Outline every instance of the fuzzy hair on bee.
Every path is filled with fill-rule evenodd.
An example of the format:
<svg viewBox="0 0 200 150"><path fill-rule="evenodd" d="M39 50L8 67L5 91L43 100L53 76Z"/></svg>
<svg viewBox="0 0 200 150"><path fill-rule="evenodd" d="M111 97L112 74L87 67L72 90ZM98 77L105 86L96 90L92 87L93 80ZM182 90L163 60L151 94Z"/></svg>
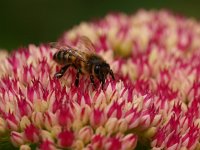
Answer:
<svg viewBox="0 0 200 150"><path fill-rule="evenodd" d="M80 74L89 75L90 79L94 86L95 86L94 79L97 78L102 84L102 89L108 74L110 74L113 80L115 80L114 74L110 67L110 65L101 57L95 53L95 49L92 43L89 38L85 36L81 36L78 42L77 47L72 47L68 45L56 43L50 43L51 47L56 49L58 50L53 56L53 60L57 63L62 66L60 70L59 71L55 73L54 77L58 78L62 77L69 67L74 67L77 71L76 73L75 86L78 87Z"/></svg>

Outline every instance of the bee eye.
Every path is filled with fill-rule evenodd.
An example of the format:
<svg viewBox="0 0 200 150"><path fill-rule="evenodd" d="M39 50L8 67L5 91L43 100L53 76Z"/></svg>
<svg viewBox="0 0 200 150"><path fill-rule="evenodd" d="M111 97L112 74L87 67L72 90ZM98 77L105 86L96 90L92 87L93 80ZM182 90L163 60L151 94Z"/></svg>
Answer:
<svg viewBox="0 0 200 150"><path fill-rule="evenodd" d="M95 74L99 74L100 70L100 66L98 65L96 65L94 69Z"/></svg>

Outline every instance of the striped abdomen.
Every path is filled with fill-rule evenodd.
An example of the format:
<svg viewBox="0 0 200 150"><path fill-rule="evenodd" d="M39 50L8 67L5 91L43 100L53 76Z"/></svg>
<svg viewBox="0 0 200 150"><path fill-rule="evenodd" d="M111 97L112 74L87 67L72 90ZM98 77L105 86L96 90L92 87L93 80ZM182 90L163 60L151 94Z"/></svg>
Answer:
<svg viewBox="0 0 200 150"><path fill-rule="evenodd" d="M63 50L59 50L61 51L56 52L53 57L53 58L58 64L62 65L73 64L76 60L77 58L70 53L70 49L69 51Z"/></svg>

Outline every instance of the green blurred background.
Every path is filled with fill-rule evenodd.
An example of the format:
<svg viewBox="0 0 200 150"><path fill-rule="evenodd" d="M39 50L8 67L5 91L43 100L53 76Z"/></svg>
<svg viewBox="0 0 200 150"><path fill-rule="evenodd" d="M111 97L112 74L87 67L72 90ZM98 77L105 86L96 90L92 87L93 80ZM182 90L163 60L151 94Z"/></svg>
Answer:
<svg viewBox="0 0 200 150"><path fill-rule="evenodd" d="M200 1L195 3L192 0L188 1L170 1L152 0L148 1L130 0L125 1L121 0L67 0L14 0L10 0L4 1L0 0L0 49L5 49L12 50L22 46L26 46L30 43L38 44L51 41L56 41L63 32L78 24L83 21L88 21L96 18L100 18L104 16L110 12L118 12L133 13L142 8L147 10L154 9L160 9L164 8L183 15L190 17L200 18Z"/></svg>

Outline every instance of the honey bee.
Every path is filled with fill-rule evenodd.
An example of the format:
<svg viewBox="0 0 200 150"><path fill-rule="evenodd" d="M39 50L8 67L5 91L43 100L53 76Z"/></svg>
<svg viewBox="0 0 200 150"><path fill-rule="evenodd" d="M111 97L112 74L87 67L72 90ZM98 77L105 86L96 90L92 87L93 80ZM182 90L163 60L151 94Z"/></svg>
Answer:
<svg viewBox="0 0 200 150"><path fill-rule="evenodd" d="M53 60L63 67L56 73L55 73L54 77L58 78L62 77L69 67L73 67L77 70L76 74L75 85L77 88L79 84L79 78L80 74L85 74L90 76L90 80L95 87L94 79L97 78L102 84L102 89L105 82L105 79L109 73L114 81L115 79L113 72L110 68L110 65L101 57L95 53L95 49L92 43L89 38L85 36L81 36L78 41L77 47L72 47L68 45L65 45L57 43L52 43L50 44L52 48L56 48L58 51L53 56Z"/></svg>

